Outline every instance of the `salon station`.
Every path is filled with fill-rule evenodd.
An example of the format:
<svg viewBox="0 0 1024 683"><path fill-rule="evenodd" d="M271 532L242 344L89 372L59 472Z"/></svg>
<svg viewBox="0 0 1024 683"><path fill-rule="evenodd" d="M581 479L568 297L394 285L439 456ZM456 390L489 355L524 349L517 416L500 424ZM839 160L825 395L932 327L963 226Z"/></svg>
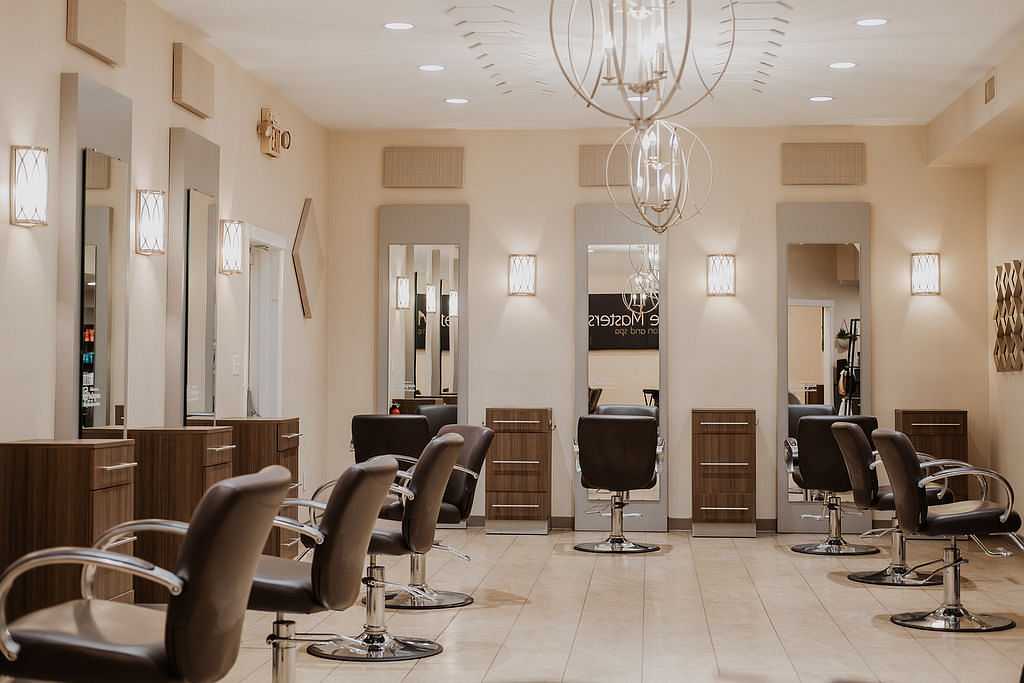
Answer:
<svg viewBox="0 0 1024 683"><path fill-rule="evenodd" d="M1024 680L1024 535L1016 493L1024 484L1024 5L1018 0L726 0L379 0L373 3L174 0L0 0L0 155L0 184L0 304L0 682L539 683L1009 682Z"/></svg>

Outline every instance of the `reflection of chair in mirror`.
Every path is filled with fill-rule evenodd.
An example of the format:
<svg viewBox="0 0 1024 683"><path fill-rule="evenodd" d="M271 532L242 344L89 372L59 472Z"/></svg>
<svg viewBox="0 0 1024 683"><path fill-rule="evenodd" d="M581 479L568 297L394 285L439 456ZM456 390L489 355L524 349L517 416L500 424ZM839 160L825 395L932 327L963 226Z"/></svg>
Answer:
<svg viewBox="0 0 1024 683"><path fill-rule="evenodd" d="M63 603L25 615L8 626L0 608L0 678L66 681L145 681L149 682L216 681L226 677L236 661L241 642L244 618L254 572L275 515L292 479L287 469L274 466L255 474L221 481L208 490L194 512L173 572L127 555L97 548L51 548L33 552L12 563L0 577L0 606L19 576L33 569L57 565L83 565L126 573L164 586L171 592L166 612L112 601L86 599ZM140 519L110 530L180 533L179 523Z"/></svg>
<svg viewBox="0 0 1024 683"><path fill-rule="evenodd" d="M796 439L798 426L800 419L805 416L828 416L834 414L832 408L826 405L803 405L797 400L787 406L788 416L788 425L787 438L792 439ZM803 494L803 499L806 503L814 500L815 491L799 487ZM789 489L791 493L793 492L792 485L796 483L793 479L792 474L790 470L789 484L790 483Z"/></svg>
<svg viewBox="0 0 1024 683"><path fill-rule="evenodd" d="M822 542L793 545L792 550L799 553L818 555L860 555L879 553L878 547L850 544L842 537L842 502L839 494L851 492L852 486L842 454L831 430L832 424L842 421L854 424L868 434L877 427L877 418L869 416L853 416L842 418L835 416L803 416L798 421L796 438L787 438L785 445L787 466L794 482L805 491L820 492L825 515L801 515L806 519L820 519L828 521L828 534Z"/></svg>
<svg viewBox="0 0 1024 683"><path fill-rule="evenodd" d="M923 630L953 632L987 632L1004 630L1015 627L1014 621L1004 616L971 613L961 602L960 568L968 561L962 558L958 545L958 538L969 537L990 557L1008 557L1011 553L1001 548L992 551L978 538L983 535L1003 535L1024 551L1024 541L1015 533L1021 528L1021 519L1014 509L1014 491L1005 477L992 470L966 465L927 474L927 468L944 461L921 462L911 440L904 434L890 430L875 430L873 438L890 479L898 518L904 533L946 539L947 544L941 566L933 571L944 573L944 597L939 607L931 611L894 614L890 620L897 625ZM971 476L998 481L1002 488L1007 501L1005 505L984 499L968 500L929 508L927 485L935 483L945 483L948 478Z"/></svg>
<svg viewBox="0 0 1024 683"><path fill-rule="evenodd" d="M860 426L847 422L836 422L830 427L844 459L853 489L855 505L862 510L896 511L894 497L891 486L880 486L876 470L878 462L868 437ZM926 586L941 585L942 576L936 573L925 576L919 574L907 564L906 539L897 519L893 527L869 531L864 535L877 536L891 534L891 556L889 565L882 570L850 573L848 578L856 582L886 586ZM926 490L929 504L953 503L953 493L946 487L931 487ZM939 462L919 454L919 459L930 462Z"/></svg>
<svg viewBox="0 0 1024 683"><path fill-rule="evenodd" d="M590 387L588 391L588 406L589 414L593 414L597 412L601 396L603 392L603 388L596 388Z"/></svg>
<svg viewBox="0 0 1024 683"><path fill-rule="evenodd" d="M659 449L657 420L652 415L587 415L579 419L576 448L582 488L611 491L611 533L604 541L578 544L574 547L579 551L599 553L644 553L658 551L660 546L630 542L624 535L624 507L629 504L629 491L654 488L658 482L658 467ZM650 411L651 407L629 406Z"/></svg>
<svg viewBox="0 0 1024 683"><path fill-rule="evenodd" d="M438 405L419 405L416 409L418 415L422 415L427 418L430 438L437 435L441 428L447 425L452 425L458 422L458 405L436 404Z"/></svg>
<svg viewBox="0 0 1024 683"><path fill-rule="evenodd" d="M606 404L599 407L596 411L596 415L607 415L630 416L651 417L657 419L658 415L658 407L647 405L621 404Z"/></svg>
<svg viewBox="0 0 1024 683"><path fill-rule="evenodd" d="M357 415L352 418L351 429L353 450L356 462L364 462L379 455L404 456L414 458L418 457L431 438L430 427L427 417L420 415Z"/></svg>

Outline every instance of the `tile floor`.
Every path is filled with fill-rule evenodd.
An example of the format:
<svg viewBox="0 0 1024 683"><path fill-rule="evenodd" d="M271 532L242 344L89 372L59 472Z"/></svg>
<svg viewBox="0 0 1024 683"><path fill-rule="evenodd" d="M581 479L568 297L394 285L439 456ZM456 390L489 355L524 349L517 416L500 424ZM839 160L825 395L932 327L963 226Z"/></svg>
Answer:
<svg viewBox="0 0 1024 683"><path fill-rule="evenodd" d="M428 563L432 583L441 588L471 592L477 601L464 609L428 612L388 612L392 633L437 639L446 649L440 656L412 663L368 665L331 662L299 654L299 682L511 683L570 682L658 683L697 682L756 683L782 681L1017 682L1024 662L1024 555L1004 560L988 558L970 547L963 592L965 603L974 610L1016 614L1021 628L988 636L933 634L900 628L888 622L888 613L929 608L938 602L942 589L900 589L868 587L845 580L846 572L883 567L887 554L845 560L794 555L787 547L814 537L765 535L755 539L694 539L683 533L634 535L635 539L663 543L662 552L638 557L605 557L573 552L572 544L599 534L562 532L540 537L489 536L477 530L439 532L439 538L472 554L471 564L435 551ZM262 642L270 627L271 615L249 614L242 650L228 681L270 682L269 651ZM363 612L360 605L343 613L297 618L299 630L355 634L362 628ZM941 544L932 542L911 543L911 560L941 556ZM389 579L407 580L407 561L389 562Z"/></svg>

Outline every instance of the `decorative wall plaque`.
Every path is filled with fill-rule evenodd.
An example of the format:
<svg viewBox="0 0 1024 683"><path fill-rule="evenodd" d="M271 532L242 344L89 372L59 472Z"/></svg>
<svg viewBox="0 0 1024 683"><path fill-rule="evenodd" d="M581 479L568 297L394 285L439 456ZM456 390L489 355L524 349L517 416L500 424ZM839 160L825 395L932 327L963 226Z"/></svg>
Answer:
<svg viewBox="0 0 1024 683"><path fill-rule="evenodd" d="M1024 371L1024 299L1021 294L1024 290L1024 263L1020 260L1013 260L997 266L995 270L995 281L996 305L994 315L996 338L993 354L993 359L998 372Z"/></svg>

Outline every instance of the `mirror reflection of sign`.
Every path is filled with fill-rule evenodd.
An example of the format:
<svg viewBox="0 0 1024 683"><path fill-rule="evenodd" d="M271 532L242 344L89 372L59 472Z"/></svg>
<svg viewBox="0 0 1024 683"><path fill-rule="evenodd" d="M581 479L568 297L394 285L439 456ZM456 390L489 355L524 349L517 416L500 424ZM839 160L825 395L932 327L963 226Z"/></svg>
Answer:
<svg viewBox="0 0 1024 683"><path fill-rule="evenodd" d="M590 350L617 350L658 349L660 314L657 306L650 312L631 311L626 307L621 294L590 294L589 299L589 312L588 321Z"/></svg>
<svg viewBox="0 0 1024 683"><path fill-rule="evenodd" d="M440 311L435 314L426 312L426 293L417 293L415 299L415 318L416 322L415 339L415 349L420 350L426 350L427 319L437 315L439 322L441 351L450 351L450 331L451 323L449 311L449 294L440 294Z"/></svg>

